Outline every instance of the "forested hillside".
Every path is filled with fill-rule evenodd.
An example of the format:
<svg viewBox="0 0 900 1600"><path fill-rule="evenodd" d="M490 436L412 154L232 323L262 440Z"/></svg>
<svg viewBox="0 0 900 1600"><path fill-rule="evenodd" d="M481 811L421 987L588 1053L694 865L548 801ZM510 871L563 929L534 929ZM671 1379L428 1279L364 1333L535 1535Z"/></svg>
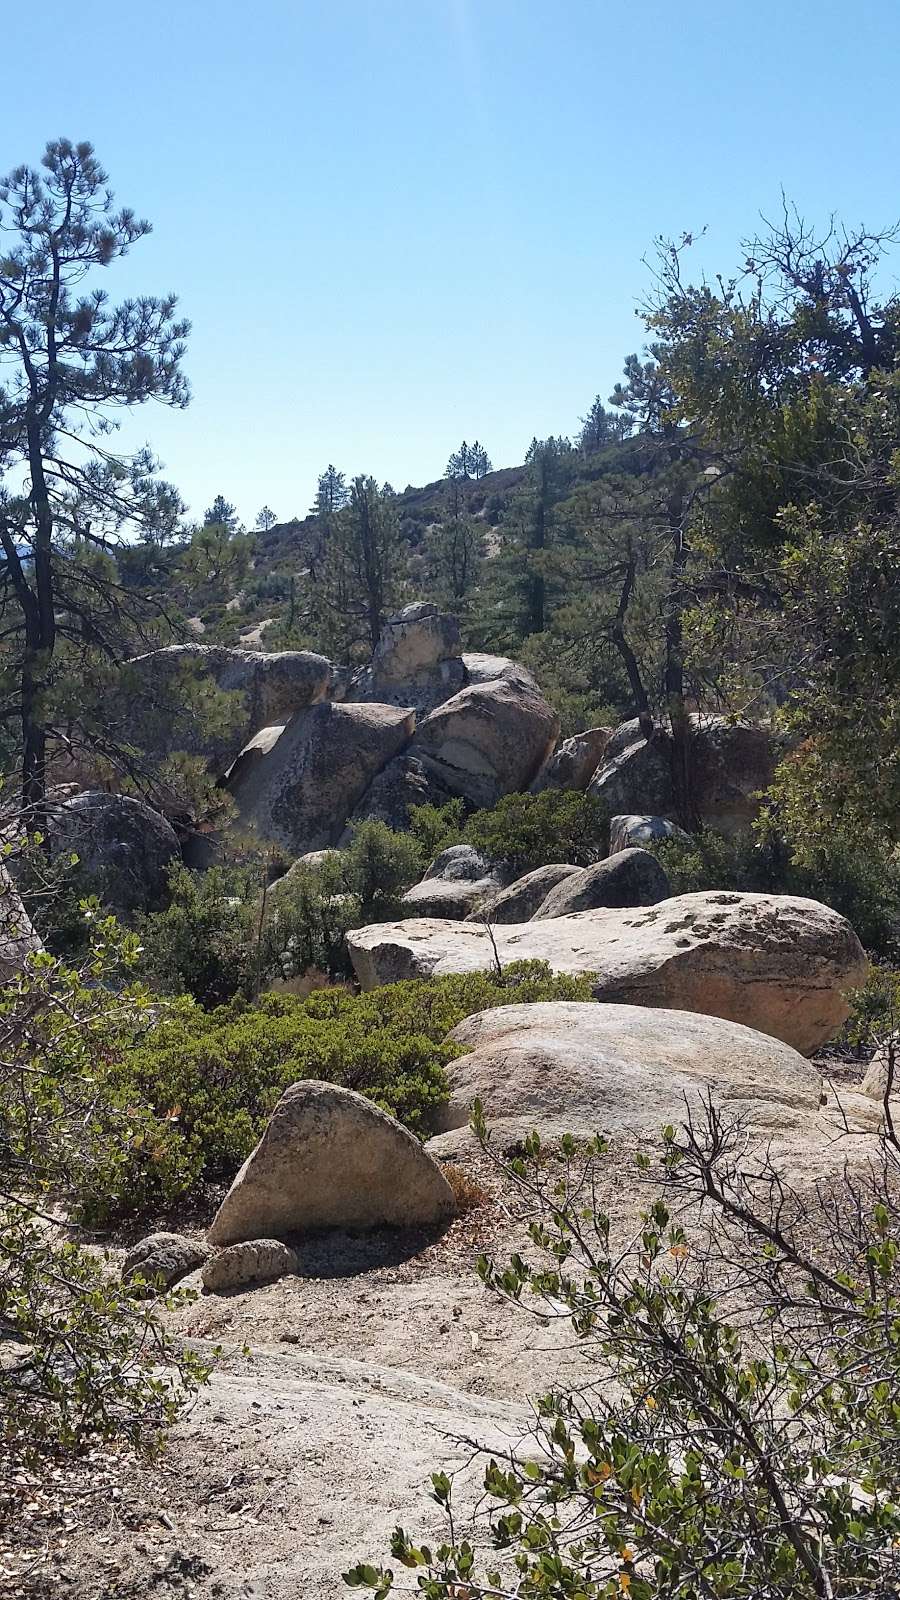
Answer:
<svg viewBox="0 0 900 1600"><path fill-rule="evenodd" d="M125 463L103 446L89 468L68 448L65 432L44 436L34 465L45 464L46 501L7 499L4 515L6 746L11 767L37 734L20 701L34 685L52 748L86 746L116 765L129 730L109 724L107 690L121 662L152 644L191 639L265 649L314 649L349 668L370 658L385 618L408 601L427 599L460 617L464 647L512 654L536 673L569 732L634 715L666 719L678 741L690 708L779 721L795 735L795 753L779 777L779 805L793 844L804 849L832 827L881 848L893 840L897 824L896 690L892 679L898 618L893 541L897 436L896 297L891 289L893 235L834 231L820 239L790 210L710 282L692 283L690 241L661 245L656 289L646 312L648 347L629 359L609 402L596 398L574 438L533 439L522 465L495 470L480 444L453 451L443 480L403 491L328 465L310 514L281 521L267 506L247 532L224 494L217 495L200 527L189 527L176 489L158 480L148 459ZM102 351L113 330L73 325L72 344L99 372L89 395L60 387L54 406L84 410L119 398L139 399L129 367L115 375ZM154 375L140 381L179 400L173 355L180 331L161 305L135 331ZM36 611L53 603L53 638ZM19 557L38 538L33 572ZM39 792L27 759L32 799Z"/></svg>

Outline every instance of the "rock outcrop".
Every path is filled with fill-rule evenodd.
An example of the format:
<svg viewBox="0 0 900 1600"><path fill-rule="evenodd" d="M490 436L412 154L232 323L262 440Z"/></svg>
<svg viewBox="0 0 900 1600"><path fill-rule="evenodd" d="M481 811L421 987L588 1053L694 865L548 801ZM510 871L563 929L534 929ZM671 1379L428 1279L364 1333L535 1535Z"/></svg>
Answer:
<svg viewBox="0 0 900 1600"><path fill-rule="evenodd" d="M53 859L78 854L79 884L120 915L128 916L139 910L152 910L164 903L169 866L181 857L178 839L169 821L141 799L98 791L84 791L53 807L48 824L48 841Z"/></svg>
<svg viewBox="0 0 900 1600"><path fill-rule="evenodd" d="M584 791L602 761L613 730L602 726L586 730L561 742L539 776L532 785L532 792L540 792L545 789L560 789Z"/></svg>
<svg viewBox="0 0 900 1600"><path fill-rule="evenodd" d="M237 805L241 824L298 856L338 843L347 817L376 774L407 744L415 727L414 710L376 704L323 702L298 713L286 726L263 729L245 748L229 773L227 786Z"/></svg>
<svg viewBox="0 0 900 1600"><path fill-rule="evenodd" d="M222 773L248 740L263 728L287 721L294 713L327 697L332 691L335 672L327 658L312 652L296 651L267 652L200 644L179 644L150 652L127 663L129 678L136 684L136 712L146 748L161 756L175 749L188 749L188 753L204 757L215 771ZM242 696L233 729L210 731L199 725L189 730L168 714L167 701L178 694L180 682L186 676L210 679L220 691ZM142 710L141 699L146 699L146 710Z"/></svg>
<svg viewBox="0 0 900 1600"><path fill-rule="evenodd" d="M523 923L530 920L552 891L565 880L581 874L582 868L567 864L549 864L532 871L492 895L474 915L485 917L492 923Z"/></svg>
<svg viewBox="0 0 900 1600"><path fill-rule="evenodd" d="M411 750L451 793L462 796L478 807L492 807L503 795L527 788L552 752L558 731L558 717L527 676L506 676L470 685L435 709L420 725Z"/></svg>
<svg viewBox="0 0 900 1600"><path fill-rule="evenodd" d="M677 1010L615 1004L553 1002L498 1007L464 1019L448 1036L469 1052L449 1063L450 1101L439 1113L441 1130L465 1126L474 1098L480 1098L488 1121L536 1127L541 1131L658 1136L663 1125L684 1121L686 1103L695 1111L709 1093L717 1106L741 1117L750 1128L781 1130L786 1117L810 1118L819 1109L821 1075L798 1052L764 1033L723 1019Z"/></svg>
<svg viewBox="0 0 900 1600"><path fill-rule="evenodd" d="M759 793L770 785L777 758L775 743L768 730L719 716L695 714L691 715L691 801L702 823L727 835L748 827L759 812ZM649 742L642 734L636 718L615 730L606 748L602 762L588 785L588 792L601 800L612 815L637 814L674 818L676 805L672 774L672 738L667 731L658 728Z"/></svg>
<svg viewBox="0 0 900 1600"><path fill-rule="evenodd" d="M677 897L644 909L586 911L570 916L496 927L492 933L501 962L539 958L559 972L595 974L594 995L609 1002L684 1009L741 1023L783 1040L804 1054L812 1054L837 1031L849 1013L845 993L863 983L868 966L860 943L846 919L817 902L801 898L714 891ZM475 923L413 919L352 930L347 939L356 974L364 990L397 980L490 969L495 958L487 930Z"/></svg>
<svg viewBox="0 0 900 1600"><path fill-rule="evenodd" d="M282 1094L259 1144L241 1168L210 1227L208 1237L211 1245L226 1245L249 1239L278 1239L329 1227L372 1228L384 1225L411 1226L432 1225L447 1220L454 1211L453 1194L438 1165L400 1123L354 1091L320 1081L306 1080L294 1084Z"/></svg>
<svg viewBox="0 0 900 1600"><path fill-rule="evenodd" d="M552 889L534 914L535 921L596 909L654 905L670 896L670 886L664 870L653 855L641 848L631 848L620 852L574 875L567 876Z"/></svg>

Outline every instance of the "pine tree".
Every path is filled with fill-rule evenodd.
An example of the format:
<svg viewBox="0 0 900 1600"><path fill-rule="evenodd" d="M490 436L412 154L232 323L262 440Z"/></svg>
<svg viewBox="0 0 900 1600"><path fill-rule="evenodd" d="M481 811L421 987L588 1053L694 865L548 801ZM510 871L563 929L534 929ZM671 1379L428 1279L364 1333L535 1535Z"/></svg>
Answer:
<svg viewBox="0 0 900 1600"><path fill-rule="evenodd" d="M469 478L471 474L471 451L467 443L464 439L461 446L450 455L444 475L451 480L464 480Z"/></svg>
<svg viewBox="0 0 900 1600"><path fill-rule="evenodd" d="M277 523L277 517L275 512L266 504L260 511L256 517L255 526L258 531L267 532Z"/></svg>
<svg viewBox="0 0 900 1600"><path fill-rule="evenodd" d="M493 470L491 461L484 447L476 440L469 452L469 468L472 476L477 480L482 478Z"/></svg>
<svg viewBox="0 0 900 1600"><path fill-rule="evenodd" d="M316 498L311 514L320 516L332 514L347 505L351 494L345 482L345 475L330 464L318 478Z"/></svg>
<svg viewBox="0 0 900 1600"><path fill-rule="evenodd" d="M152 489L156 468L147 450L131 457L113 451L106 421L110 409L141 404L152 397L180 407L188 402L188 388L180 369L188 323L175 319L175 297L142 297L111 306L104 291L87 279L107 268L150 231L127 207L116 212L106 176L90 144L59 139L46 146L41 172L20 165L0 185L0 227L10 240L0 262L0 467L9 482L23 487L0 498L0 604L7 618L7 660L18 681L23 799L40 828L46 791L52 691L57 680L56 646L63 640L115 656L121 634L123 596L107 552L119 539L161 517L160 494Z"/></svg>
<svg viewBox="0 0 900 1600"><path fill-rule="evenodd" d="M211 506L207 508L204 514L204 526L224 527L230 534L239 531L239 520L235 506L231 503L221 494L217 494Z"/></svg>
<svg viewBox="0 0 900 1600"><path fill-rule="evenodd" d="M358 476L351 485L348 502L332 516L328 540L316 570L310 572L310 609L319 615L322 641L345 663L357 658L362 649L371 654L378 642L385 616L394 599L398 582L399 527L393 498L383 496L374 477Z"/></svg>

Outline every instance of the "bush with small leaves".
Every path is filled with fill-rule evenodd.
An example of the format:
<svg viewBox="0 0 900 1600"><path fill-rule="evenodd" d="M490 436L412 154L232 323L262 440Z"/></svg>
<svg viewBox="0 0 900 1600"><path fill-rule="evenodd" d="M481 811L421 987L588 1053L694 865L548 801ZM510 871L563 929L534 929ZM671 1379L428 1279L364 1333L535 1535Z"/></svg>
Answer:
<svg viewBox="0 0 900 1600"><path fill-rule="evenodd" d="M153 1021L150 997L128 979L138 960L137 940L100 917L96 903L84 906L91 930L89 954L77 968L45 953L30 957L23 972L0 992L0 1336L5 1346L0 1368L0 1453L6 1463L42 1450L74 1449L92 1437L125 1437L137 1445L152 1442L204 1376L200 1364L173 1345L158 1322L153 1304L113 1279L102 1262L68 1237L69 1224L122 1203L133 1148L152 1148L164 1132L149 1107L117 1093L109 1071L110 1061L133 1048Z"/></svg>
<svg viewBox="0 0 900 1600"><path fill-rule="evenodd" d="M256 1005L239 1000L208 1013L188 1000L179 1001L139 1047L122 1053L108 1068L108 1086L118 1102L143 1106L152 1118L152 1135L131 1141L127 1183L117 1185L121 1208L137 1212L177 1204L205 1182L228 1182L256 1144L283 1089L302 1078L335 1082L365 1095L418 1133L426 1131L430 1116L447 1098L446 1066L461 1048L445 1041L450 1030L467 1015L504 1003L590 999L590 979L553 975L545 963L512 964L499 976L477 973L398 983L362 995L340 988L318 990L304 999L281 991L263 995Z"/></svg>
<svg viewBox="0 0 900 1600"><path fill-rule="evenodd" d="M742 1130L724 1121L711 1104L683 1129L666 1128L655 1174L662 1192L646 1206L638 1235L625 1250L611 1242L610 1220L591 1199L593 1163L608 1159L602 1138L584 1156L570 1137L548 1151L535 1133L505 1171L518 1190L535 1254L529 1263L518 1254L503 1266L481 1259L479 1274L489 1289L541 1320L564 1319L591 1355L592 1379L580 1390L557 1389L535 1403L534 1448L486 1460L484 1485L489 1516L480 1550L456 1534L451 1480L440 1470L432 1478L432 1495L447 1515L447 1538L434 1548L396 1528L390 1552L431 1600L700 1600L846 1600L895 1594L900 1580L900 1147L888 1131L879 1168L812 1203L793 1193L765 1156L747 1173ZM364 1562L345 1573L345 1583L385 1597L394 1589L394 1568ZM637 1183L651 1181L651 1157L638 1157ZM824 1225L822 1249L810 1245L816 1219Z"/></svg>
<svg viewBox="0 0 900 1600"><path fill-rule="evenodd" d="M420 876L421 857L416 840L408 834L395 832L382 822L371 820L355 825L350 844L340 857L341 878L344 891L353 896L358 903L361 923L389 920L399 914L401 896Z"/></svg>
<svg viewBox="0 0 900 1600"><path fill-rule="evenodd" d="M142 949L141 972L146 982L161 994L191 994L202 1004L214 1007L239 993L250 994L254 977L253 899L260 887L249 870L213 868L201 874L180 866L171 871L169 882L169 903L164 910L141 917L138 927Z"/></svg>
<svg viewBox="0 0 900 1600"><path fill-rule="evenodd" d="M238 995L248 1000L273 981L290 980L314 969L332 978L348 978L352 971L344 937L348 929L399 915L401 895L420 874L420 851L411 835L394 833L382 822L368 821L356 826L349 846L317 866L298 865L272 886L267 882L269 861L196 873L180 867L171 874L169 906L140 920L145 980L166 994L188 993L205 1006L217 1006Z"/></svg>
<svg viewBox="0 0 900 1600"><path fill-rule="evenodd" d="M465 806L462 798L455 798L438 807L432 803L410 808L409 832L418 845L420 869L424 870L443 850L464 841L464 818Z"/></svg>
<svg viewBox="0 0 900 1600"><path fill-rule="evenodd" d="M493 809L476 812L466 821L464 839L497 863L522 873L555 862L565 862L584 867L602 859L608 846L609 818L604 806L594 797L574 791L546 790L538 794L511 794L502 798Z"/></svg>

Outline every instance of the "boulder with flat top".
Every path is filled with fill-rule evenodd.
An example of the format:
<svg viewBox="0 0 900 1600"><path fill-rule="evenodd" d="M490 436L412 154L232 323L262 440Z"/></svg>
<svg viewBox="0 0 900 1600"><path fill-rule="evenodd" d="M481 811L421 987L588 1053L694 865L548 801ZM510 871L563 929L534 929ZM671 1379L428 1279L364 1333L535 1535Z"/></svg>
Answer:
<svg viewBox="0 0 900 1600"><path fill-rule="evenodd" d="M857 936L846 919L821 903L797 897L712 891L675 897L645 908L595 910L488 929L475 922L418 919L367 926L348 933L348 945L358 979L365 990L404 979L492 969L497 956L504 965L520 960L543 960L556 972L594 974L593 991L597 999L618 1003L673 1008L726 1018L779 1038L804 1054L811 1054L838 1031L849 1012L847 993L864 983L868 964Z"/></svg>

